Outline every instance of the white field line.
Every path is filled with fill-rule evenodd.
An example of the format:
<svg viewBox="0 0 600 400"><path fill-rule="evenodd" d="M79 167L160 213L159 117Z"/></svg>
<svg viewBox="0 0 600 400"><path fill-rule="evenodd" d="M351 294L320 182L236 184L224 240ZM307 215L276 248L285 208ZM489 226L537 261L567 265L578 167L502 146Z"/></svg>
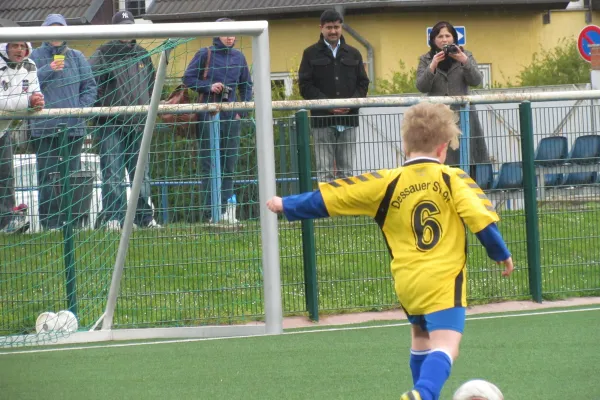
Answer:
<svg viewBox="0 0 600 400"><path fill-rule="evenodd" d="M255 335L231 337L199 338L144 342L99 345L97 346L86 346L59 348L0 352L0 356L10 355L54 352L109 348L130 347L136 346L155 345L183 343L216 340L255 338L263 336L279 336L274 334L268 334L259 336ZM572 313L578 312L599 311L600 307L595 307L591 308L559 310L530 312L515 314L493 315L485 316L467 317L467 321L473 321L494 319L511 318L533 316ZM394 324L374 325L364 326L315 329L302 330L291 332L284 332L283 335L291 335L328 332L347 331L408 326L410 322L403 322Z"/></svg>

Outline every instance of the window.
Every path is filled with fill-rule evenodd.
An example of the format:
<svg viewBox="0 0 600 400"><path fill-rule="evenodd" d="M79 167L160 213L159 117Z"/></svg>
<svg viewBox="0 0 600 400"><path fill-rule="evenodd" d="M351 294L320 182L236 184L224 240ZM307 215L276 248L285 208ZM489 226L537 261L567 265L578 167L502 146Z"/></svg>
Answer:
<svg viewBox="0 0 600 400"><path fill-rule="evenodd" d="M492 84L491 75L491 64L478 64L479 69L481 72L483 76L481 87L485 89L489 89L490 88Z"/></svg>
<svg viewBox="0 0 600 400"><path fill-rule="evenodd" d="M29 189L37 187L37 171L35 159L29 159L17 158L17 161L13 171L15 182L15 188Z"/></svg>
<svg viewBox="0 0 600 400"><path fill-rule="evenodd" d="M147 9L148 9L153 0L120 0L118 5L120 10L126 9L131 12L135 18L138 18L145 14Z"/></svg>
<svg viewBox="0 0 600 400"><path fill-rule="evenodd" d="M289 74L290 73L271 73L271 86L275 99L275 95L277 98L284 99L292 95L293 89L293 81Z"/></svg>
<svg viewBox="0 0 600 400"><path fill-rule="evenodd" d="M101 173L101 169L99 159L100 158L96 156L96 158L88 157L82 157L81 164L81 170L86 171L91 171L95 172L95 181L98 182L102 182Z"/></svg>

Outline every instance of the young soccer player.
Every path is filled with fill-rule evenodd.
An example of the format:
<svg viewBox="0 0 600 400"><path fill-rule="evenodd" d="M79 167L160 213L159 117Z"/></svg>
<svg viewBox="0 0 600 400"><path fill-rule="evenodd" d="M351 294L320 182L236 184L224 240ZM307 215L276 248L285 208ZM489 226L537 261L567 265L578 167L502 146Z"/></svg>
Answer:
<svg viewBox="0 0 600 400"><path fill-rule="evenodd" d="M459 132L454 113L447 105L422 103L412 107L405 113L402 126L402 141L407 160L402 167L390 170L383 170L321 184L317 191L282 198L274 196L266 205L271 211L284 214L289 220L345 215L367 215L373 217L382 231L392 258L391 269L398 298L412 325L412 339L410 361L414 389L401 395L400 400L437 400L450 372L453 361L457 358L465 322L466 306L466 224L484 246L490 258L505 266L502 276L509 276L513 269L512 258L495 224L499 219L490 201L474 181L462 170L443 165L448 147L457 149Z"/></svg>

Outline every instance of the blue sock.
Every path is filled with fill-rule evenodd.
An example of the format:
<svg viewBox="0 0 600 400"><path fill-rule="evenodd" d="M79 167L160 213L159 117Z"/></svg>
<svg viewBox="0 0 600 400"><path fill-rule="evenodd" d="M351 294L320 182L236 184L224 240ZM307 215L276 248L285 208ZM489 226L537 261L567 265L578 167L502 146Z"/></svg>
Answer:
<svg viewBox="0 0 600 400"><path fill-rule="evenodd" d="M417 351L411 349L410 354L410 359L409 363L412 375L413 381L413 385L415 385L419 379L420 375L421 366L429 353L430 353L430 350Z"/></svg>
<svg viewBox="0 0 600 400"><path fill-rule="evenodd" d="M438 400L443 386L450 375L452 364L452 359L444 350L434 349L426 358L421 367L419 380L417 382L414 387L419 393L421 396L422 400Z"/></svg>

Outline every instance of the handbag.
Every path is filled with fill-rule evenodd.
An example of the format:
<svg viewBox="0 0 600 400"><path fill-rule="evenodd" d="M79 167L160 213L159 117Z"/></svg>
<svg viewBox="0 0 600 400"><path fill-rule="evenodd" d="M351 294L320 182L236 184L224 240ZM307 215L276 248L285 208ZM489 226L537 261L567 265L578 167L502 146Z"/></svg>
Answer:
<svg viewBox="0 0 600 400"><path fill-rule="evenodd" d="M166 100L161 103L163 104L190 104L190 97L188 91L188 87L182 83L175 88L169 95ZM171 124L185 124L197 121L198 117L196 113L190 113L188 114L162 114L161 118L163 122ZM206 80L208 75L208 71L211 55L211 49L209 46L208 48L206 60L204 67L203 80ZM201 93L197 102L202 103L205 97L204 93Z"/></svg>

